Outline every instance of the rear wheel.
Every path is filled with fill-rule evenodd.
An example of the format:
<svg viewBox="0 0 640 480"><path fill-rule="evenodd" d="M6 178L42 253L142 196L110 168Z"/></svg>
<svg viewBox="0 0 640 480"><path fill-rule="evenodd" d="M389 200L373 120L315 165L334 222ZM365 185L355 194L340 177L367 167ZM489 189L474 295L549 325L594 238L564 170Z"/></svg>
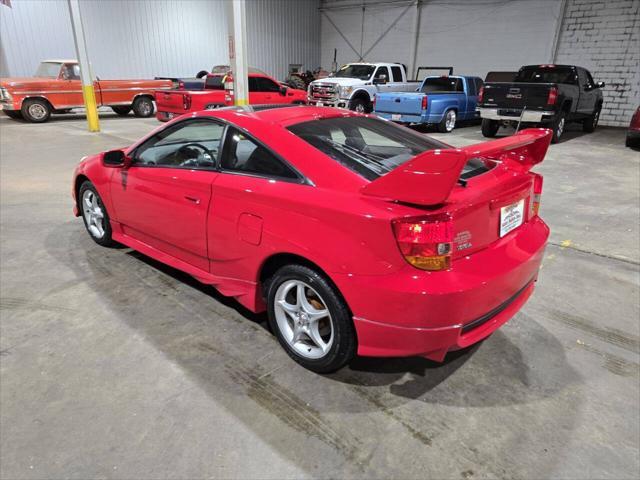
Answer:
<svg viewBox="0 0 640 480"><path fill-rule="evenodd" d="M131 107L131 106L126 105L128 106L113 106L111 107L114 112L118 115L120 116L124 116L128 115L132 108Z"/></svg>
<svg viewBox="0 0 640 480"><path fill-rule="evenodd" d="M132 105L133 110L135 116L144 118L149 117L153 115L155 110L153 102L150 97L143 96L135 99Z"/></svg>
<svg viewBox="0 0 640 480"><path fill-rule="evenodd" d="M21 110L22 117L27 120L34 123L44 123L51 117L51 106L45 100L39 99L28 99L23 102Z"/></svg>
<svg viewBox="0 0 640 480"><path fill-rule="evenodd" d="M553 132L551 143L558 143L563 135L566 124L566 112L562 111L558 115L552 126Z"/></svg>
<svg viewBox="0 0 640 480"><path fill-rule="evenodd" d="M3 113L10 118L15 119L21 119L23 118L21 112L18 110L2 110Z"/></svg>
<svg viewBox="0 0 640 480"><path fill-rule="evenodd" d="M593 114L583 121L583 132L590 133L594 132L597 126L602 106L599 104Z"/></svg>
<svg viewBox="0 0 640 480"><path fill-rule="evenodd" d="M117 244L112 239L112 232L108 213L94 185L90 181L86 181L80 186L78 197L79 206L86 229L93 240L100 245L107 247Z"/></svg>
<svg viewBox="0 0 640 480"><path fill-rule="evenodd" d="M495 120L487 119L482 119L482 123L481 128L483 137L491 138L495 137L499 129L499 122Z"/></svg>
<svg viewBox="0 0 640 480"><path fill-rule="evenodd" d="M356 355L356 335L349 310L337 291L325 277L314 270L302 265L288 265L279 269L268 283L267 295L269 323L272 330L287 353L298 363L308 369L320 373L328 373L339 369L345 365Z"/></svg>
<svg viewBox="0 0 640 480"><path fill-rule="evenodd" d="M438 131L442 133L449 133L455 128L456 118L456 114L455 110L447 110L444 115L442 119L438 125Z"/></svg>

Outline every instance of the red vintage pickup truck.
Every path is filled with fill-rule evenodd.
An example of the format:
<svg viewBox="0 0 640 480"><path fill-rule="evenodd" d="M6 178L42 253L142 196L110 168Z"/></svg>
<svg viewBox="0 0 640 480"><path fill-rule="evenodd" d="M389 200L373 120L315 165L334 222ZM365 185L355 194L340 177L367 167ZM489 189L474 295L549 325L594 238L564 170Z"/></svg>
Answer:
<svg viewBox="0 0 640 480"><path fill-rule="evenodd" d="M158 110L156 116L159 121L167 121L177 116L190 112L215 109L226 106L233 105L232 79L229 73L214 73L206 76L204 89L195 91L177 90L156 92L155 97ZM307 96L305 91L292 88L282 84L266 74L250 67L248 78L249 86L249 104L306 104Z"/></svg>
<svg viewBox="0 0 640 480"><path fill-rule="evenodd" d="M46 60L41 63L33 77L27 78L0 78L0 106L6 115L15 119L20 118L37 123L46 122L53 113L67 113L72 109L84 106L79 66L76 60ZM110 106L117 115L126 115L132 110L137 117L148 117L154 114L153 91L172 88L172 83L168 80L96 80L94 84L97 106Z"/></svg>

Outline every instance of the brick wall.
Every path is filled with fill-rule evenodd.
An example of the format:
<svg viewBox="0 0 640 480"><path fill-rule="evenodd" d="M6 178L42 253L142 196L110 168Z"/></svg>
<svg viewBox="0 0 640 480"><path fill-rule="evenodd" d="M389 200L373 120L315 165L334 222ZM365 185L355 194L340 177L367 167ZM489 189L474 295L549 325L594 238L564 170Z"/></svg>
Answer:
<svg viewBox="0 0 640 480"><path fill-rule="evenodd" d="M596 81L604 81L606 85L603 91L604 101L600 124L616 126L628 126L631 116L640 103L640 0L567 0L566 10L558 43L558 50L554 63L579 65L588 69Z"/></svg>

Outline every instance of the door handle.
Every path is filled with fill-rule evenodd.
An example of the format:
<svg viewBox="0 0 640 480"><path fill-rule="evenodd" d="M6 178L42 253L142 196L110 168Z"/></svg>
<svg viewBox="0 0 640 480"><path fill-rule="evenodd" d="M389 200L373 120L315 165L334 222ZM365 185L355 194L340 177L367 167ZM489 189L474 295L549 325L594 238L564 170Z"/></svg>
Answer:
<svg viewBox="0 0 640 480"><path fill-rule="evenodd" d="M185 195L184 198L187 200L196 204L200 204L200 199L195 197Z"/></svg>

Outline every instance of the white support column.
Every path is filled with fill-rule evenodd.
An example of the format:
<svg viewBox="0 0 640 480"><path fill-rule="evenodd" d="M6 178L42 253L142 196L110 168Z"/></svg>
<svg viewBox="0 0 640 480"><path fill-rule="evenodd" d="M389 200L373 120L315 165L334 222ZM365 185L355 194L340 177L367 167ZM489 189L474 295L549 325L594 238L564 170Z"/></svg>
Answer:
<svg viewBox="0 0 640 480"><path fill-rule="evenodd" d="M421 0L416 0L415 4L416 10L414 18L414 31L413 29L414 36L412 44L410 60L410 64L408 68L407 75L411 79L415 79L417 74L417 54L419 42L420 27L421 21Z"/></svg>
<svg viewBox="0 0 640 480"><path fill-rule="evenodd" d="M229 37L229 54L234 86L234 105L248 105L248 77L247 54L246 15L246 4L245 0L227 0L227 13Z"/></svg>
<svg viewBox="0 0 640 480"><path fill-rule="evenodd" d="M81 18L79 0L68 0L69 9L74 39L77 58L79 63L83 96L86 110L86 114L89 132L98 132L100 129L93 80L85 39Z"/></svg>

